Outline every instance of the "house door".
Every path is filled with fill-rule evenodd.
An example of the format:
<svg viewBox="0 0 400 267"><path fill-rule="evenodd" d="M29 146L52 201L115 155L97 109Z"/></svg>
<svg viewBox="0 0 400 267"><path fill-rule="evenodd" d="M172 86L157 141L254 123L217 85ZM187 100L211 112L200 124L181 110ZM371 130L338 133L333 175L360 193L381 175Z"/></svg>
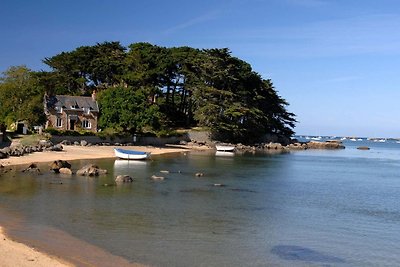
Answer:
<svg viewBox="0 0 400 267"><path fill-rule="evenodd" d="M70 120L70 124L68 125L70 125L70 129L68 130L75 130L75 120Z"/></svg>

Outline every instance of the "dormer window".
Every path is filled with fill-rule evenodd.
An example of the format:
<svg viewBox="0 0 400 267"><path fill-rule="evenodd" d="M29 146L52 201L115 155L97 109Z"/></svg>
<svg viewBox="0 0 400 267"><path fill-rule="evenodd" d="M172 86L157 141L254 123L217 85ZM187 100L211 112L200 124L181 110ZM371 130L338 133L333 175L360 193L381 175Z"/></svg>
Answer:
<svg viewBox="0 0 400 267"><path fill-rule="evenodd" d="M85 114L90 114L91 108L89 107L84 107L83 110Z"/></svg>
<svg viewBox="0 0 400 267"><path fill-rule="evenodd" d="M63 109L62 111L62 107L56 106L55 109L57 113L62 113Z"/></svg>
<svg viewBox="0 0 400 267"><path fill-rule="evenodd" d="M78 109L79 108L78 105L73 105L69 108L74 109Z"/></svg>

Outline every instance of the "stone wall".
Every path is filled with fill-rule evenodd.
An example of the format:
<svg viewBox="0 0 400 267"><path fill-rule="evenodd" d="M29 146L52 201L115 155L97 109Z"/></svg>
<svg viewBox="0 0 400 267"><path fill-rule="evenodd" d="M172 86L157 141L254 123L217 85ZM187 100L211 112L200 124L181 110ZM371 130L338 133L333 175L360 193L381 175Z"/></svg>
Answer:
<svg viewBox="0 0 400 267"><path fill-rule="evenodd" d="M72 142L70 143L79 142L79 143L83 140L90 144L96 145L97 144L114 144L118 143L121 144L140 145L163 146L167 144L178 144L182 141L190 141L187 135L179 137L167 137L163 138L153 137L136 137L136 141L133 136L124 138L102 138L95 136L52 136L51 140L55 145L65 140Z"/></svg>
<svg viewBox="0 0 400 267"><path fill-rule="evenodd" d="M189 131L187 135L188 135L188 139L193 142L200 143L205 143L203 144L211 143L210 134L208 131Z"/></svg>

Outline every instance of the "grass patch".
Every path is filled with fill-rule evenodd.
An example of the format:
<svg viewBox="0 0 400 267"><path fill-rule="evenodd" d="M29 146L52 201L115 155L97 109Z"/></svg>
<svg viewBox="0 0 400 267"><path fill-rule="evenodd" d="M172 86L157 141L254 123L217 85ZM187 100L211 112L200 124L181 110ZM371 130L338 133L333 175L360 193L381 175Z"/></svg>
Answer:
<svg viewBox="0 0 400 267"><path fill-rule="evenodd" d="M38 144L40 140L46 139L47 141L48 137L44 135L39 135L35 134L33 135L21 135L17 136L17 138L21 145L26 146L33 146Z"/></svg>

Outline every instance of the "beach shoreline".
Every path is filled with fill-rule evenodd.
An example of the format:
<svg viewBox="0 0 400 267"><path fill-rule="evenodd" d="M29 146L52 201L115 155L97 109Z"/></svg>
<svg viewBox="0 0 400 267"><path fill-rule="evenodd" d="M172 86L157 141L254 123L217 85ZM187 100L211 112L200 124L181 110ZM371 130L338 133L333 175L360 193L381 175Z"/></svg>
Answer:
<svg viewBox="0 0 400 267"><path fill-rule="evenodd" d="M37 152L19 157L11 157L3 159L0 159L0 165L9 166L21 165L35 163L45 163L60 160L70 161L77 160L111 158L115 158L114 150L114 146L75 146L63 146L63 151L51 151ZM203 146L196 147L180 146L152 147L154 146L124 146L123 149L128 149L145 152L149 152L153 155L159 155L173 153L186 152L192 150L209 150L210 148Z"/></svg>
<svg viewBox="0 0 400 267"><path fill-rule="evenodd" d="M29 266L44 266L65 267L74 266L74 265L60 258L38 251L31 247L13 240L8 237L3 229L0 225L0 255L1 261L0 266L5 267L18 266L22 267Z"/></svg>
<svg viewBox="0 0 400 267"><path fill-rule="evenodd" d="M58 266L62 267L69 266L75 266L74 262L69 260L65 255L55 255L43 251L39 251L28 245L30 242L21 241L22 243L13 240L7 233L7 226L3 224L0 227L0 236L1 240L0 249L0 257L2 260L0 267L17 266ZM18 157L12 157L4 159L0 159L0 164L4 167L11 167L15 166L28 165L32 163L49 163L58 160L72 161L75 160L92 160L106 158L115 158L113 146L64 146L63 151L54 151L38 152ZM181 146L161 147L139 146L126 146L125 149L131 149L145 152L149 152L153 155L159 155L173 153L187 152L191 150L208 150L208 147L191 147ZM72 240L68 243L77 243L77 240ZM139 266L133 263L128 266Z"/></svg>

